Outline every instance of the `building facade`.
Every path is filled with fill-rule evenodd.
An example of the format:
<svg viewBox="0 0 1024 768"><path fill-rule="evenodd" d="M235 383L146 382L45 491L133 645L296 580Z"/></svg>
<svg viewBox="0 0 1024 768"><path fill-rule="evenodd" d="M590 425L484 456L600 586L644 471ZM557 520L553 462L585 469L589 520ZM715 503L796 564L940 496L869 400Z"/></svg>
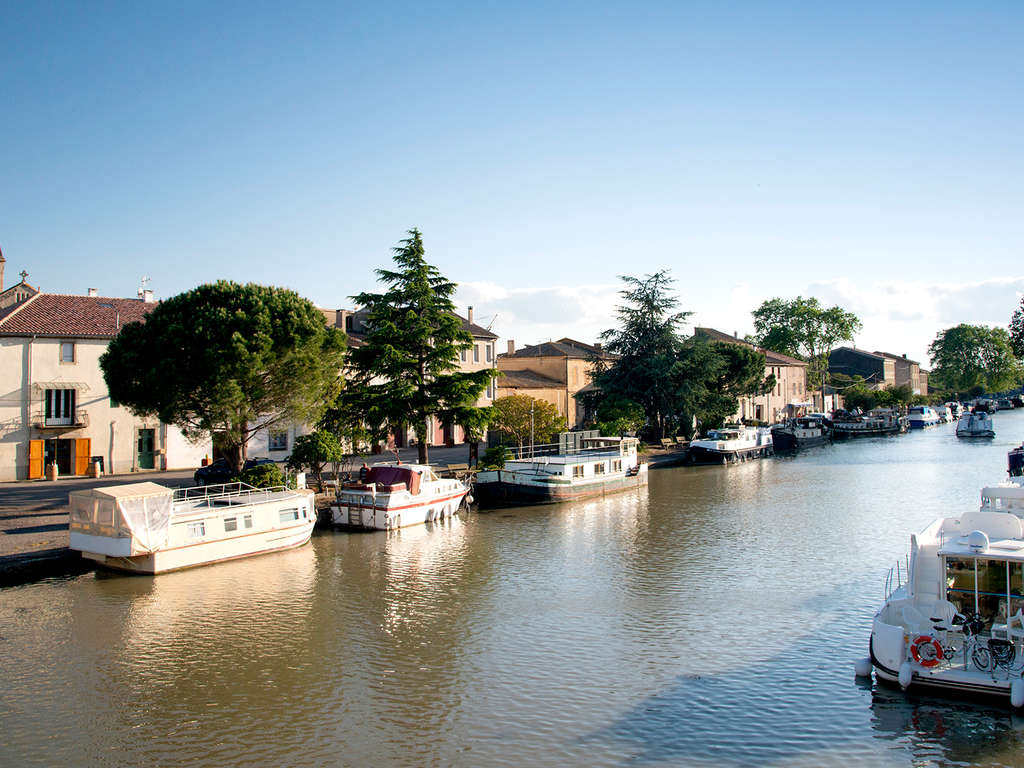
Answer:
<svg viewBox="0 0 1024 768"><path fill-rule="evenodd" d="M920 366L918 362L907 358L906 354L900 355L877 351L875 355L879 355L893 362L893 373L894 385L898 387L909 386L914 395L927 394L927 386L923 385Z"/></svg>
<svg viewBox="0 0 1024 768"><path fill-rule="evenodd" d="M143 320L153 306L151 291L139 299L104 298L91 291L88 296L68 296L35 292L19 303L0 309L0 481L44 478L48 465L56 465L59 475L86 475L97 461L105 474L198 467L202 458L211 454L210 442L190 443L177 428L155 419L138 417L110 399L98 360L124 323Z"/></svg>
<svg viewBox="0 0 1024 768"><path fill-rule="evenodd" d="M830 353L828 369L829 373L863 378L867 386L874 389L883 389L889 387L896 386L896 364L893 356L887 356L880 354L845 346L836 348Z"/></svg>
<svg viewBox="0 0 1024 768"><path fill-rule="evenodd" d="M564 418L567 429L581 428L589 417L584 401L575 397L583 390L592 387L592 365L597 357L610 362L613 358L598 345L593 345L566 338L516 349L514 341L508 340L507 352L498 356L498 369L504 375L498 380L497 397L519 394L527 395L553 404Z"/></svg>
<svg viewBox="0 0 1024 768"><path fill-rule="evenodd" d="M765 376L775 376L775 386L765 395L740 398L738 419L773 424L784 420L798 407L820 407L820 394L807 392L807 363L792 357L757 347L737 337L714 329L697 327L694 335L713 341L736 344L753 349L764 354L766 359Z"/></svg>

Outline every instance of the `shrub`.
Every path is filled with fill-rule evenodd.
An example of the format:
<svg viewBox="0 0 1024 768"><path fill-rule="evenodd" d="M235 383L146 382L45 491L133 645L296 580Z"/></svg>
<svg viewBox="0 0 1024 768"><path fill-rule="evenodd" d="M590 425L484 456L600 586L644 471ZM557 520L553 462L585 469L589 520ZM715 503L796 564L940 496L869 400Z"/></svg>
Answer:
<svg viewBox="0 0 1024 768"><path fill-rule="evenodd" d="M496 470L504 467L507 456L507 449L503 446L499 445L490 447L484 452L481 462L481 469L488 470Z"/></svg>
<svg viewBox="0 0 1024 768"><path fill-rule="evenodd" d="M285 478L280 468L275 464L262 464L243 471L239 477L240 481L254 487L262 488L285 485Z"/></svg>

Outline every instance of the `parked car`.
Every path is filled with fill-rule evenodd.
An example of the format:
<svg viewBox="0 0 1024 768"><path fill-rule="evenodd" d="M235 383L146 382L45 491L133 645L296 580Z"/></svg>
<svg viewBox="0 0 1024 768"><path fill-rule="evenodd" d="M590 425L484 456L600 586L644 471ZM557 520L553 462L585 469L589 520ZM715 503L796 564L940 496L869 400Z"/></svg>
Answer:
<svg viewBox="0 0 1024 768"><path fill-rule="evenodd" d="M226 459L221 458L196 470L193 477L196 485L215 485L231 482L236 478L231 470ZM246 460L243 467L244 471L256 466L276 463L270 458L255 458Z"/></svg>

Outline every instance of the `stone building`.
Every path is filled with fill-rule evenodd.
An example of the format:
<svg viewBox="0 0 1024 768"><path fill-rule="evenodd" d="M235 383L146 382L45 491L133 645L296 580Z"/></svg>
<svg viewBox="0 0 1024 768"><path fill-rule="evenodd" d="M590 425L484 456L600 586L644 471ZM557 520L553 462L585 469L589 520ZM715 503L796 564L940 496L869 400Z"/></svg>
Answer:
<svg viewBox="0 0 1024 768"><path fill-rule="evenodd" d="M737 417L744 420L772 423L783 421L796 407L820 407L820 395L807 391L807 363L783 354L757 347L737 337L711 328L696 327L694 335L714 341L737 344L753 349L764 354L766 359L765 376L774 375L776 384L773 389L764 395L741 398Z"/></svg>
<svg viewBox="0 0 1024 768"><path fill-rule="evenodd" d="M845 346L832 350L829 357L828 373L864 378L867 386L876 389L882 389L896 385L896 363L894 357Z"/></svg>
<svg viewBox="0 0 1024 768"><path fill-rule="evenodd" d="M513 341L509 339L507 352L498 356L498 369L504 374L498 379L497 397L522 394L552 403L565 420L567 430L580 427L593 415L587 413L585 403L575 395L592 386L591 366L594 358L615 359L597 344L593 345L566 338L516 349Z"/></svg>

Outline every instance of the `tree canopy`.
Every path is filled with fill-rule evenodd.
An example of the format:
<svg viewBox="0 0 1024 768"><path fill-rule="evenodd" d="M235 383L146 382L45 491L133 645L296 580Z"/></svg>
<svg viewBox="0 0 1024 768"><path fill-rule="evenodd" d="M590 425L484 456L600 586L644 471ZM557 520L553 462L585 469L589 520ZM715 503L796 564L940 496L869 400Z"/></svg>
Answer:
<svg viewBox="0 0 1024 768"><path fill-rule="evenodd" d="M322 474L325 467L329 462L336 466L344 460L344 452L341 444L336 435L329 431L323 430L318 430L308 434L297 437L292 452L287 461L288 468L300 471L307 467L315 478L318 488L323 488Z"/></svg>
<svg viewBox="0 0 1024 768"><path fill-rule="evenodd" d="M457 367L459 351L472 348L473 336L463 329L452 300L457 285L442 276L437 268L427 263L421 233L413 228L393 251L395 270L377 269L376 276L387 287L383 293L361 293L351 298L367 311L365 344L351 349L350 359L354 372L350 382L353 397L362 404L364 418L379 436L410 423L415 431L420 463L428 462L428 422L433 417L444 423L461 424L470 432L478 432L490 415L488 408L476 408L475 404L494 374L490 369L461 373Z"/></svg>
<svg viewBox="0 0 1024 768"><path fill-rule="evenodd" d="M1024 359L1024 299L1022 299L1016 310L1012 314L1009 326L1009 334L1011 347L1015 356L1019 359Z"/></svg>
<svg viewBox="0 0 1024 768"><path fill-rule="evenodd" d="M565 428L565 418L559 414L555 404L525 395L512 395L495 399L493 406L491 425L494 429L517 443L520 448L531 438L531 427L534 444L543 444L552 442L557 434Z"/></svg>
<svg viewBox="0 0 1024 768"><path fill-rule="evenodd" d="M311 302L284 288L221 281L203 285L157 304L144 321L126 324L99 360L111 397L138 415L158 416L160 420L178 426L190 439L208 435L217 441L235 471L241 471L248 439L257 431L284 420L314 422L340 388L345 346L344 334L326 326L323 315Z"/></svg>
<svg viewBox="0 0 1024 768"><path fill-rule="evenodd" d="M766 359L764 354L744 345L709 340L697 337L688 341L680 351L671 377L676 388L678 420L681 425L691 424L695 419L704 428L719 427L739 410L739 398L757 396L765 393L775 386L774 375L765 376Z"/></svg>
<svg viewBox="0 0 1024 768"><path fill-rule="evenodd" d="M992 328L976 325L961 324L939 332L929 348L932 367L931 378L941 386L957 392L964 392L975 386L983 386L987 392L999 392L1019 383L1021 376L1020 364L1014 356L1008 332L1003 328Z"/></svg>
<svg viewBox="0 0 1024 768"><path fill-rule="evenodd" d="M603 399L598 405L596 427L603 436L621 436L628 432L634 432L642 428L645 422L645 415L642 407L633 400L615 395Z"/></svg>
<svg viewBox="0 0 1024 768"><path fill-rule="evenodd" d="M838 342L852 341L855 333L861 329L861 322L855 314L847 312L838 306L823 308L817 298L804 298L799 296L792 300L773 298L764 302L753 314L755 333L751 340L760 347L801 359L807 362L808 386L813 389L821 389L828 366L828 355Z"/></svg>
<svg viewBox="0 0 1024 768"><path fill-rule="evenodd" d="M617 308L618 327L604 331L601 336L607 351L618 358L611 366L602 359L594 362L594 383L605 396L617 396L635 401L642 407L648 424L662 436L675 410L675 394L671 373L683 344L677 328L691 313L674 311L679 301L671 292L673 281L666 269L643 278L619 276L626 286L619 292L625 303Z"/></svg>

